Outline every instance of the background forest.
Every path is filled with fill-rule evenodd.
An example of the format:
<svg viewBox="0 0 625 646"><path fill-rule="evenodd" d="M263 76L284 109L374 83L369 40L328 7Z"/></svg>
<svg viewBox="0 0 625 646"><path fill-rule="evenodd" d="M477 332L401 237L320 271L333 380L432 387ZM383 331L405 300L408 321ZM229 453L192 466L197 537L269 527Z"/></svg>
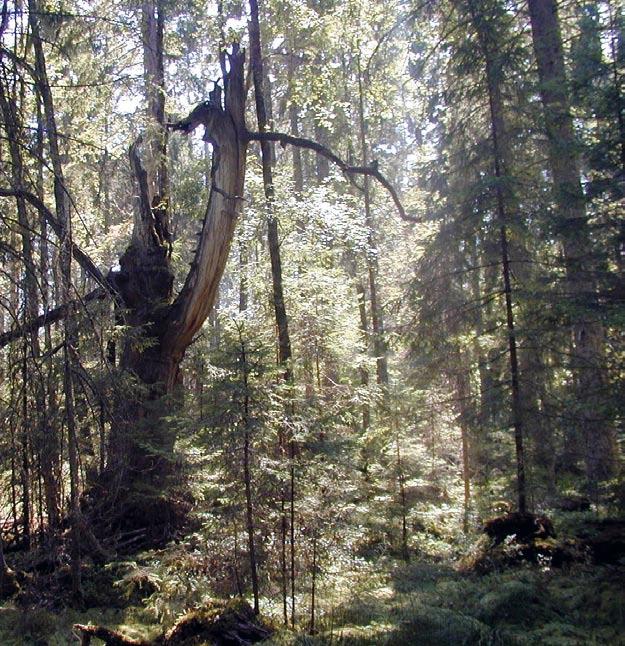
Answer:
<svg viewBox="0 0 625 646"><path fill-rule="evenodd" d="M618 0L389 0L382 2L319 0L181 0L2 0L0 27L0 257L0 643L66 644L97 637L108 643L249 643L267 637L277 644L625 644L623 477L625 338L625 10ZM205 631L186 634L192 618ZM214 627L231 614L233 625Z"/></svg>

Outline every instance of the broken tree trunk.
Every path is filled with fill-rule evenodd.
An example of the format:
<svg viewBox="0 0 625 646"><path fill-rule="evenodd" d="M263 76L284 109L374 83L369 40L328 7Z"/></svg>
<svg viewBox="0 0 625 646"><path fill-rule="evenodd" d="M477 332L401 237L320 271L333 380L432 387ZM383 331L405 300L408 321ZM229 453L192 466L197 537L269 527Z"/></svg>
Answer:
<svg viewBox="0 0 625 646"><path fill-rule="evenodd" d="M196 253L182 290L174 299L167 198L156 193L141 160L142 142L138 141L130 148L130 158L137 184L137 201L132 241L120 259L120 270L110 277L124 311L124 322L132 331L125 341L120 362L121 369L134 377L138 392L122 403L111 432L107 473L102 484L106 487L104 498L118 507L125 526L168 526L172 520L167 504L158 496L167 477L172 473L171 460L174 438L163 418L165 398L174 395L180 380L179 368L187 347L207 317L215 299L219 282L225 266L240 209L244 178L247 141L244 119L244 54L235 46L229 56L229 71L224 80L224 90L216 86L208 100L195 108L188 118L171 127L186 134L201 125L205 128L204 138L213 146L212 186ZM117 495L134 493L134 502L126 509L116 503Z"/></svg>

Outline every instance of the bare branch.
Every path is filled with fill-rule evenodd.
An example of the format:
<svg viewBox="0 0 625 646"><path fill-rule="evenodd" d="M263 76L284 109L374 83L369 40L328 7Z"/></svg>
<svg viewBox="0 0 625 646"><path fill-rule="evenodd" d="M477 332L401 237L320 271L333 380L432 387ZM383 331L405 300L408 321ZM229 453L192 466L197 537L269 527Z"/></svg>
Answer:
<svg viewBox="0 0 625 646"><path fill-rule="evenodd" d="M328 148L311 140L282 133L274 132L248 132L248 141L271 141L280 143L282 146L291 145L312 150L334 163L347 175L366 175L374 178L385 188L390 195L401 218L406 221L416 223L422 222L422 219L407 214L395 189L379 170L375 160L368 166L351 166L340 158Z"/></svg>
<svg viewBox="0 0 625 646"><path fill-rule="evenodd" d="M25 336L47 325L63 320L67 315L71 311L78 306L96 300L107 298L108 294L102 287L98 287L83 297L69 302L49 311L30 321L14 329L0 335L0 348L4 347L13 341Z"/></svg>
<svg viewBox="0 0 625 646"><path fill-rule="evenodd" d="M62 234L62 229L61 225L55 216L39 197L32 193L23 189L9 189L0 187L0 197L10 197L21 198L29 202L48 222L54 231L56 235L60 238ZM106 278L87 254L80 249L74 242L72 248L72 255L81 267L102 287L111 293L111 287Z"/></svg>

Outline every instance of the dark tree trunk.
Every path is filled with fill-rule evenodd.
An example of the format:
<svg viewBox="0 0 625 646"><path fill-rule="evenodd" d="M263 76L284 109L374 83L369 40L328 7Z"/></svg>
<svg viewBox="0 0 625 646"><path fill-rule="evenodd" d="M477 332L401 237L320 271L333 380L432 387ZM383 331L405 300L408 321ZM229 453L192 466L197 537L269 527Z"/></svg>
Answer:
<svg viewBox="0 0 625 646"><path fill-rule="evenodd" d="M460 427L462 451L463 503L463 533L468 533L471 495L470 454L469 437L470 421L472 417L471 393L468 366L470 365L468 357L459 352L456 359L455 390L458 413L458 423Z"/></svg>
<svg viewBox="0 0 625 646"><path fill-rule="evenodd" d="M268 141L260 141L261 151L264 189L268 214L268 240L272 274L273 298L276 322L278 330L279 362L284 371L285 382L290 382L292 378L292 371L289 364L291 357L291 348L288 325L288 318L284 298L282 274L282 264L278 228L278 220L275 213L272 162L272 144ZM260 132L266 131L268 123L268 113L264 90L264 77L258 7L256 0L250 0L250 7L251 19L249 24L251 57L258 127Z"/></svg>
<svg viewBox="0 0 625 646"><path fill-rule="evenodd" d="M249 403L249 377L248 372L249 368L246 353L245 343L240 333L240 359L244 390L243 415L242 421L244 442L243 451L243 468L246 508L246 525L248 537L248 548L253 597L254 613L259 615L259 592L258 567L256 553L255 528L255 519L252 495L252 473L251 469L252 455L252 448Z"/></svg>
<svg viewBox="0 0 625 646"><path fill-rule="evenodd" d="M617 447L614 429L608 419L604 398L606 383L604 355L604 332L602 323L597 313L597 290L592 274L593 263L587 213L579 175L579 164L567 85L556 0L528 0L534 48L538 69L551 169L553 176L553 194L558 210L557 233L564 249L568 297L572 302L571 323L574 352L573 366L576 377L576 398L581 404L579 412L580 423L579 434L582 440L588 478L592 484L607 479L615 472L617 461ZM567 443L574 447L575 441ZM574 454L569 461L576 460Z"/></svg>
<svg viewBox="0 0 625 646"><path fill-rule="evenodd" d="M526 481L523 420L517 342L517 334L513 309L508 232L509 205L512 199L509 183L509 174L508 152L504 116L504 105L501 90L501 58L497 53L497 44L492 37L492 30L488 24L486 15L475 9L474 0L470 0L468 4L471 16L484 62L489 104L493 170L496 179L495 190L496 211L499 228L501 261L510 371L512 414L516 456L517 486L517 504L519 512L526 513Z"/></svg>
<svg viewBox="0 0 625 646"><path fill-rule="evenodd" d="M29 20L35 53L35 66L37 86L41 96L47 133L51 164L54 174L54 190L57 220L60 226L59 272L61 277L60 286L61 299L65 303L71 303L73 285L72 274L73 243L72 238L71 207L69 196L65 183L57 130L53 99L48 80L43 45L39 32L39 17L40 9L37 0L29 0ZM78 344L78 335L73 308L69 305L63 328L63 383L70 477L70 516L71 538L70 550L71 562L72 592L77 597L81 596L80 527L78 453L74 404L74 391L72 366L75 362L74 354Z"/></svg>
<svg viewBox="0 0 625 646"><path fill-rule="evenodd" d="M275 213L272 165L272 144L266 140L260 142L261 151L264 189L268 214L268 242L271 265L274 311L278 333L278 361L283 373L285 384L293 384L293 373L291 365L291 345L289 331L289 322L284 297L282 273L282 264L278 228L278 220ZM270 96L266 102L264 90L265 79L263 64L258 4L256 0L250 0L250 18L249 26L251 59L255 96L257 121L260 132L265 132L268 124L268 106L270 106ZM295 446L291 431L287 430L286 436L280 446L289 445L290 470L289 503L290 520L291 592L291 624L295 625ZM292 415L292 403L287 403L287 407Z"/></svg>
<svg viewBox="0 0 625 646"><path fill-rule="evenodd" d="M375 225L371 208L371 194L369 177L364 176L364 198L365 220L368 230L368 242L369 250L366 257L369 285L373 349L376 360L377 378L377 383L385 389L389 385L387 347L384 330L384 325L382 309L379 302L378 283L378 265L375 232ZM360 56L358 56L358 79L359 91L358 100L360 148L363 167L368 165L368 148L366 134L367 125L365 121L363 75L360 64Z"/></svg>
<svg viewBox="0 0 625 646"><path fill-rule="evenodd" d="M365 347L368 347L368 339L369 335L366 305L366 295L364 285L359 279L356 283L356 293L358 302L359 316L359 327ZM368 430L371 423L371 412L369 403L365 401L362 405L362 430L363 436ZM362 388L367 388L369 384L369 373L367 367L363 366L359 369ZM368 466L368 457L365 456L365 470Z"/></svg>

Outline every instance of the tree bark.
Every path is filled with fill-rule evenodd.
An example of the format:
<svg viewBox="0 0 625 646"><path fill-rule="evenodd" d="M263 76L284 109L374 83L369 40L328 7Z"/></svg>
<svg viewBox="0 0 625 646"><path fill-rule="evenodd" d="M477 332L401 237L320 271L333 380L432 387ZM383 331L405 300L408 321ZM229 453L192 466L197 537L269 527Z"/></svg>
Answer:
<svg viewBox="0 0 625 646"><path fill-rule="evenodd" d="M470 421L472 410L470 401L471 397L468 367L468 357L459 352L456 359L455 389L458 413L458 423L460 427L462 452L463 502L463 532L468 534L471 497L470 451L469 438Z"/></svg>
<svg viewBox="0 0 625 646"><path fill-rule="evenodd" d="M383 314L379 303L378 286L378 265L375 235L375 225L371 208L371 197L369 176L364 176L364 200L365 220L368 230L368 250L366 258L369 286L373 348L376 361L377 377L377 383L385 389L389 384L388 365L387 355L388 351L384 330ZM364 108L364 92L362 74L360 63L360 55L358 55L358 84L359 90L358 101L359 123L359 135L362 163L363 167L368 165L368 149L366 135L366 126Z"/></svg>
<svg viewBox="0 0 625 646"><path fill-rule="evenodd" d="M556 0L528 0L534 48L538 70L553 184L553 194L558 213L557 234L562 244L565 260L567 289L572 308L570 316L574 353L573 367L576 377L576 400L582 403L579 410L580 432L583 441L587 475L590 483L606 480L614 474L617 463L617 447L614 429L608 420L604 397L606 383L604 355L604 331L602 322L598 314L597 289L592 275L593 263L591 252L591 241L583 191L580 182L578 156L569 99Z"/></svg>
<svg viewBox="0 0 625 646"><path fill-rule="evenodd" d="M243 414L242 420L244 445L243 450L243 467L246 509L246 525L248 537L248 547L253 596L254 613L259 615L259 592L258 569L256 553L254 511L252 495L252 476L251 471L252 451L249 400L249 381L248 366L245 343L240 333L239 337L240 345L240 360L244 391Z"/></svg>
<svg viewBox="0 0 625 646"><path fill-rule="evenodd" d="M275 213L272 165L272 146L268 140L260 140L263 175L263 181L268 217L268 241L272 273L273 300L276 323L278 331L278 361L283 373L283 379L288 386L293 384L293 373L291 365L292 352L289 331L289 322L284 297L282 267L278 228L278 220ZM266 131L268 123L267 114L270 97L265 101L264 85L265 79L262 54L258 4L257 0L250 0L250 20L249 25L251 60L258 128L261 133ZM295 625L295 446L291 431L287 430L287 437L283 440L288 444L290 464L289 509L290 513L291 601L291 625ZM288 402L287 406L292 415L292 403Z"/></svg>
<svg viewBox="0 0 625 646"><path fill-rule="evenodd" d="M484 62L484 68L488 93L493 169L496 180L495 189L496 212L499 229L501 261L510 371L511 384L512 422L515 443L517 486L517 504L519 512L526 513L526 480L523 421L516 328L513 308L508 233L508 206L511 201L508 160L503 98L501 92L501 65L496 53L497 44L493 39L486 15L477 11L473 0L469 0L469 9Z"/></svg>
<svg viewBox="0 0 625 646"><path fill-rule="evenodd" d="M42 101L47 133L51 164L54 174L54 186L56 215L61 228L60 237L59 263L61 279L60 289L62 301L69 304L73 287L72 280L72 254L73 248L70 198L65 183L58 139L53 99L48 80L43 46L39 31L38 17L40 10L37 0L29 0L29 20L35 54L36 80ZM75 361L74 355L78 342L78 334L74 314L70 305L69 310L64 322L63 355L63 383L70 477L70 517L71 537L70 550L71 562L72 592L77 597L82 596L80 552L78 454L74 405L74 391L72 365Z"/></svg>
<svg viewBox="0 0 625 646"><path fill-rule="evenodd" d="M275 213L271 146L270 141L260 140L264 188L268 215L268 239L272 273L273 298L276 322L278 330L279 356L279 362L284 372L285 381L289 383L292 379L292 371L289 364L291 357L291 348L288 324L288 317L284 300L282 273L282 265L278 229L278 220ZM268 123L267 114L267 105L264 92L264 77L260 31L258 4L256 0L250 0L250 20L249 24L251 59L258 127L260 132L266 132Z"/></svg>

